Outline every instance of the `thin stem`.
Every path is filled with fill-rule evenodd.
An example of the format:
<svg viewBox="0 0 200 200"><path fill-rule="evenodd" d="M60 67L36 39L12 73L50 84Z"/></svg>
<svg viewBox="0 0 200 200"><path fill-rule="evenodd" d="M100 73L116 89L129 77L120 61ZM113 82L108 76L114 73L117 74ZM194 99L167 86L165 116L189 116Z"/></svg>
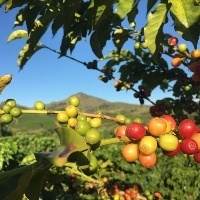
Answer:
<svg viewBox="0 0 200 200"><path fill-rule="evenodd" d="M58 111L44 110L36 110L32 109L34 110L30 109L32 110L21 110L22 112L22 114L57 114L63 112L65 111Z"/></svg>
<svg viewBox="0 0 200 200"><path fill-rule="evenodd" d="M72 57L71 56L63 55L61 56L63 56L68 58L79 63L84 65L84 66L88 67L88 64ZM61 55L61 53L61 52L55 50L43 44L42 45L43 47L51 51L60 55ZM130 87L130 85L126 83L124 83L124 86L128 89L130 89L135 92L139 92L137 90L132 87ZM111 78L114 80L118 81L118 82L122 83L124 81L120 81L122 80L115 78L117 77L112 76ZM151 104L155 105L155 104L154 102L149 99L151 98L145 97L143 98L145 99L151 103ZM96 67L94 68L90 68L96 70L102 73L104 73L103 71Z"/></svg>
<svg viewBox="0 0 200 200"><path fill-rule="evenodd" d="M120 138L116 137L107 139L102 139L100 143L100 146L103 146L112 144L123 143L127 143L131 141L128 137L125 136Z"/></svg>
<svg viewBox="0 0 200 200"><path fill-rule="evenodd" d="M81 112L78 114L81 114L87 117L98 118L106 119L109 120L121 123L122 123L123 125L124 121L117 119L117 118L102 114L97 114L89 113Z"/></svg>

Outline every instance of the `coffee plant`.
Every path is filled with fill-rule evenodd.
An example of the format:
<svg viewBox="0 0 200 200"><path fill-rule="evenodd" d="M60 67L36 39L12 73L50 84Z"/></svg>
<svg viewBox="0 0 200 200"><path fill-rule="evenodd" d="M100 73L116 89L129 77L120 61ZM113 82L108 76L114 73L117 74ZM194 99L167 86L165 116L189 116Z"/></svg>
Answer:
<svg viewBox="0 0 200 200"><path fill-rule="evenodd" d="M34 109L27 110L19 108L15 100L11 99L6 100L0 111L0 122L2 127L19 118L23 114L40 114L55 115L57 127L55 129L57 135L46 138L37 136L19 137L3 137L0 141L0 195L1 199L13 200L30 199L50 199L51 194L53 199L95 199L112 199L117 200L144 199L199 199L198 189L193 187L198 185L198 171L200 160L200 51L199 47L200 5L198 0L156 0L147 2L130 0L111 1L103 0L48 1L38 0L29 1L7 0L0 0L0 6L4 8L6 13L15 8L18 12L14 21L14 30L8 37L7 42L24 38L26 43L19 53L17 62L20 70L24 68L28 61L38 50L45 49L78 63L91 70L97 70L100 74L98 79L105 83L112 81L117 92L125 89L133 91L133 98L137 98L142 105L147 101L152 104L149 109L152 118L144 125L140 118L132 119L127 117L121 113L114 116L107 115L100 111L93 113L88 113L79 109L81 100L73 95L67 103L65 110L46 110L45 105L42 101L35 102ZM88 63L69 55L83 39L88 39L94 58ZM59 51L45 44L40 41L50 27L54 37L59 30L63 31ZM103 138L100 129L103 125L103 120L110 120L118 125L109 138ZM158 87L165 92L172 92L173 97L161 98L154 103L151 99L151 92ZM8 74L0 77L0 93L11 83L12 75ZM146 23L141 29L138 25L137 16L147 15ZM187 168L187 178L181 177L180 168ZM170 25L171 22L176 33L167 32ZM126 177L127 170L136 176ZM106 49L108 43L112 44L113 50ZM112 148L111 154L104 153ZM75 191L75 196L69 195ZM24 29L17 29L20 25Z"/></svg>

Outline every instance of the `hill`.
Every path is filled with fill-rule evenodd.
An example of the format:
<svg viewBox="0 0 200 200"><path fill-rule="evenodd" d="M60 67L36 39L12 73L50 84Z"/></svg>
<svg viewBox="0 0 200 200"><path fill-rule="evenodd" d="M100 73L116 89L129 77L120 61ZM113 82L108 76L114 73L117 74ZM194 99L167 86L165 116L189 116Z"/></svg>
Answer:
<svg viewBox="0 0 200 200"><path fill-rule="evenodd" d="M122 114L133 119L137 117L141 117L145 124L150 117L148 110L149 110L149 106L143 105L139 105L131 104L120 102L111 102L92 96L82 93L72 94L79 97L81 102L79 107L80 111L85 112L93 113L98 110L101 110L105 115L109 115L114 117L118 114ZM53 132L53 130L56 126L56 115L36 114L25 114L20 116L17 120L15 120L10 124L6 126L7 130L13 134L26 133L32 134L48 132ZM46 110L65 110L65 107L68 105L69 97L63 100L46 104ZM105 126L102 126L103 129L106 128L106 133L113 129L115 123L105 120L104 119ZM21 105L17 105L23 109L31 109Z"/></svg>

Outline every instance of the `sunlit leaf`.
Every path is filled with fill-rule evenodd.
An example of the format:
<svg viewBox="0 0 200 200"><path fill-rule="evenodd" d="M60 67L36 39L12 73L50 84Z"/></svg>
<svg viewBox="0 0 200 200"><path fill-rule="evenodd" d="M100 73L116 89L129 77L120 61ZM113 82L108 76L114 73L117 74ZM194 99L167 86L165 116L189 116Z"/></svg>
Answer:
<svg viewBox="0 0 200 200"><path fill-rule="evenodd" d="M172 13L176 23L177 19L179 22L180 23L181 23L187 28L188 28L194 24L199 23L200 13L200 7L194 5L194 0L169 0L169 3L171 3L170 12Z"/></svg>
<svg viewBox="0 0 200 200"><path fill-rule="evenodd" d="M25 30L15 30L17 31L13 31L9 36L7 40L7 42L9 42L16 39L24 38L28 38L28 32Z"/></svg>
<svg viewBox="0 0 200 200"><path fill-rule="evenodd" d="M195 48L197 48L197 45L199 37L199 32L200 24L199 26L200 16L200 6L195 6L193 0L185 1L187 0L182 0L172 1L172 0L169 2L173 5L170 8L170 12L175 23L174 27L177 32L182 35L182 36L185 40L190 41L192 42Z"/></svg>
<svg viewBox="0 0 200 200"><path fill-rule="evenodd" d="M0 79L0 95L5 88L11 81L12 79L12 75L10 74L6 74L8 75L1 76Z"/></svg>
<svg viewBox="0 0 200 200"><path fill-rule="evenodd" d="M160 43L163 39L162 35L163 35L162 29L166 19L166 15L168 10L167 7L167 5L163 3L159 3L156 8L155 11L149 14L148 19L147 25L145 26L144 31L145 43L146 41L149 50L151 54L153 54L155 61L157 57L157 55L160 51Z"/></svg>
<svg viewBox="0 0 200 200"><path fill-rule="evenodd" d="M25 4L29 2L28 0L10 0L6 1L6 12L14 8L23 6Z"/></svg>
<svg viewBox="0 0 200 200"><path fill-rule="evenodd" d="M135 0L119 0L119 4L118 2L116 9L115 10L115 14L122 20L126 17L127 13L129 13L132 9L132 8L134 5Z"/></svg>

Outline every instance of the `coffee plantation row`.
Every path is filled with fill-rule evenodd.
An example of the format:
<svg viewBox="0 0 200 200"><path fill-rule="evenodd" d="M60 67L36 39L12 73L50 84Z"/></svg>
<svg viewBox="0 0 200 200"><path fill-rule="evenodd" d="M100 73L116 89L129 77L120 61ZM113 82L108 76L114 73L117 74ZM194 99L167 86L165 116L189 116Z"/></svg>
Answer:
<svg viewBox="0 0 200 200"><path fill-rule="evenodd" d="M194 200L200 198L199 191L200 186L198 181L200 177L198 170L200 170L200 165L194 163L192 157L181 154L178 156L170 158L164 155L158 150L158 160L156 166L150 169L147 169L140 166L139 162L131 163L127 163L120 154L123 145L117 145L115 144L103 147L95 151L95 155L97 158L100 166L96 174L106 182L103 190L99 193L92 183L86 181L82 181L80 176L70 172L67 167L54 167L49 171L42 189L41 192L43 199L88 199L103 199L102 194L106 189L106 199L114 199L113 190L114 192L114 186L119 188L119 190L124 191L130 188L139 187L139 192L142 196L151 198L153 194L157 192L161 193L163 199L189 199ZM23 136L2 137L0 140L1 149L0 154L0 158L1 171L11 170L15 168L35 161L33 153L36 152L51 151L58 147L59 143L57 136L47 136L25 135Z"/></svg>
<svg viewBox="0 0 200 200"><path fill-rule="evenodd" d="M0 159L1 172L0 177L0 190L9 185L7 192L10 193L9 187L15 187L9 199L13 198L16 191L19 195L26 195L31 199L37 196L43 199L64 199L106 199L122 200L137 199L145 200L158 199L197 199L199 187L198 181L199 157L199 129L193 120L185 119L178 123L171 115L164 115L161 117L152 117L146 126L142 123L140 118L131 119L122 114L111 116L106 115L101 111L90 113L83 112L79 109L80 99L75 96L71 96L66 104L65 110L55 111L49 111L45 110L45 104L41 101L35 102L33 110L23 110L18 107L14 99L8 99L3 106L1 113L1 123L5 125L11 123L14 118L19 118L23 114L55 114L58 126L54 131L58 134L41 135L19 135L8 137L1 137L0 142L1 146ZM103 138L99 128L103 126L102 119L109 120L118 125L116 129L111 133L109 138ZM43 178L38 189L38 194L30 192L29 188L40 177L41 169L43 173ZM32 167L36 167L33 172L33 176L27 183L29 187L19 184L27 174L30 169L25 167ZM19 175L15 186L13 186L12 179L16 176L15 172ZM10 177L5 183L1 175L5 177L7 172ZM6 192L0 196L3 200L6 194Z"/></svg>

